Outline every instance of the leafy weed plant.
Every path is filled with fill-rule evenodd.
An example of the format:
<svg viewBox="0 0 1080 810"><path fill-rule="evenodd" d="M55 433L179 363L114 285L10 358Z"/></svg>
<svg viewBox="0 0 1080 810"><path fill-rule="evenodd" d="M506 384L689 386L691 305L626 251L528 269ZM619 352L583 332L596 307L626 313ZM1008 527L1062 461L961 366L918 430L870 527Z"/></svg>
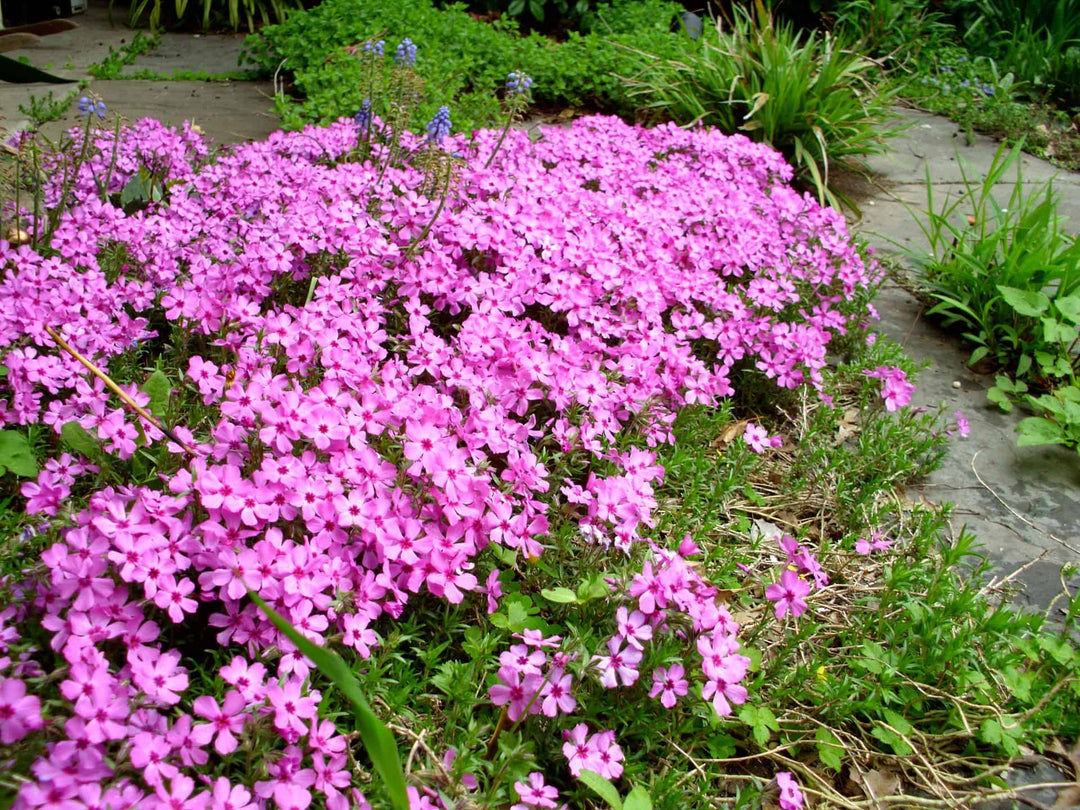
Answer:
<svg viewBox="0 0 1080 810"><path fill-rule="evenodd" d="M1045 325L1025 301L1043 296L1049 301L1071 298L1080 288L1080 243L1064 230L1051 183L1025 187L1020 162L1021 146L1000 146L983 180L976 179L960 160L965 189L954 199L947 199L937 208L929 176L927 209L918 222L929 246L928 252L910 253L918 269L920 287L936 302L929 314L941 316L947 324L961 324L964 337L976 346L968 362L975 363L985 358L1024 377L1032 370L1036 352L1054 351L1059 339L1048 340ZM999 199L1000 185L1012 168L1016 170L1011 192L1003 204Z"/></svg>

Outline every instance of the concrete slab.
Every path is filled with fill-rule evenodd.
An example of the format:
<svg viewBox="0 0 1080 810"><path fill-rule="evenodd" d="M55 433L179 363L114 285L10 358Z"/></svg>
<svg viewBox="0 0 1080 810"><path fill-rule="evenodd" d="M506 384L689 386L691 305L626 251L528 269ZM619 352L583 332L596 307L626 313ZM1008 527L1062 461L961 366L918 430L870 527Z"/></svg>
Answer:
<svg viewBox="0 0 1080 810"><path fill-rule="evenodd" d="M127 8L117 3L110 17L107 0L91 2L86 13L76 17L79 29L43 38L41 45L11 52L11 58L23 58L38 67L48 68L57 75L77 79L81 84L59 85L35 84L20 85L0 83L0 126L10 131L25 127L28 122L19 105L28 110L32 95L43 99L49 91L58 100L73 92L95 91L115 111L131 121L150 116L175 126L188 119L200 126L209 137L222 144L264 138L279 127L278 118L273 112L273 85L263 82L158 81L142 79L95 80L88 74L88 66L106 59L110 49L119 50L131 42L135 32L126 27ZM124 72L130 74L143 69L171 76L174 70L201 71L213 74L237 72L244 34L163 34L161 46L141 56ZM54 139L79 120L74 106L65 118L42 127L43 134Z"/></svg>
<svg viewBox="0 0 1080 810"><path fill-rule="evenodd" d="M1012 581L1024 587L1023 600L1045 609L1060 591L1059 570L1064 563L1080 564L1080 455L1059 446L1016 448L1016 424L1026 415L1018 410L1006 415L986 400L986 392L993 384L993 375L976 373L965 364L971 352L955 332L945 331L925 317L923 305L899 286L889 283L875 303L882 316L878 331L901 343L914 359L932 363L918 378L914 405L951 412L961 409L972 425L968 439L951 438L950 453L941 468L915 489L931 501L954 503L953 523L957 532L963 524L977 535L994 564L996 576L1006 576L1022 568ZM926 243L912 212L925 208L927 167L936 199L959 193L959 156L982 180L999 144L981 136L968 146L955 124L936 116L907 111L902 114L914 124L903 137L896 140L890 153L871 161L877 172L862 203L863 218L851 227L883 253L897 254L898 245L924 250ZM1070 234L1080 225L1080 177L1025 155L1022 166L1024 187L1053 178L1060 197L1060 211L1071 219ZM1013 185L1001 184L999 200L1008 196ZM1080 577L1073 576L1070 584L1080 586Z"/></svg>

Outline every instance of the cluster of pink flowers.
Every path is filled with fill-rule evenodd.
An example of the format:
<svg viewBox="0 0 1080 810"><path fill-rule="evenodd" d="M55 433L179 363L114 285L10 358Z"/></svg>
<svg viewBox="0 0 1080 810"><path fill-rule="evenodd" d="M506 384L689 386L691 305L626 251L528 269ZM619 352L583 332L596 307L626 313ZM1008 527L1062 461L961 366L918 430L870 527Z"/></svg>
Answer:
<svg viewBox="0 0 1080 810"><path fill-rule="evenodd" d="M311 664L245 597L254 590L316 644L338 637L364 659L377 647L379 619L400 616L417 593L459 604L471 592L500 598L481 553L492 543L533 559L543 554L550 510L572 504L582 512L583 540L623 550L646 540L661 471L647 446L670 440L676 410L689 403L712 404L731 393L731 368L748 360L782 387L820 386L828 341L863 317L846 304L873 277L848 240L842 217L786 186L791 169L765 147L702 130L632 128L615 119L593 117L531 143L526 133L511 133L491 169L482 166L500 133L478 133L474 142L450 139L466 160L460 180L430 230L439 202L423 195L423 173L406 166L377 173L348 159L357 137L351 121L238 147L209 162L199 134L144 121L120 133L110 191L118 191L142 167L169 181L166 202L129 215L98 197L113 151L112 134L102 133L76 178L48 254L0 242L0 350L8 372L0 381L0 422L81 427L121 462L148 445L175 453L175 470L156 482L93 487L88 460L61 455L24 487L28 512L46 521L57 540L42 558L45 574L27 582L4 633L39 621L66 671L48 718L15 660L0 661L0 709L5 743L50 724L51 732L15 806L208 808L363 804L346 763L344 738L318 712L321 696L310 684ZM721 715L746 699L735 623L681 556L658 551L628 589L637 606L595 664L605 687L633 683L642 645L676 610L691 619L706 695ZM47 325L103 369L133 350L155 351L155 338L188 348L172 395L198 405L199 422L172 428L184 448L137 418L46 335ZM491 694L514 712L568 713L575 707L565 660L542 650L551 639L527 639L499 673L506 691ZM176 640L209 624L230 661L215 674L229 688L202 695ZM551 480L539 443L564 454L607 459L619 471L581 484ZM666 706L687 694L684 668L675 662L653 673L655 696ZM261 771L209 778L242 744L260 752ZM580 740L614 774L622 755L613 738ZM614 453L613 441L632 423L643 446ZM122 388L142 406L150 402L134 380ZM48 205L60 202L60 176L45 190ZM271 672L259 661L272 647L282 652Z"/></svg>
<svg viewBox="0 0 1080 810"><path fill-rule="evenodd" d="M789 614L796 618L800 617L808 608L806 598L814 588L821 588L829 583L828 576L813 553L802 547L791 535L783 534L778 541L787 558L779 582L766 586L766 598L775 603L775 616L779 619Z"/></svg>
<svg viewBox="0 0 1080 810"><path fill-rule="evenodd" d="M872 370L862 372L870 377L881 380L881 394L887 411L892 412L908 405L915 390L915 386L907 380L906 372L896 366L880 366Z"/></svg>

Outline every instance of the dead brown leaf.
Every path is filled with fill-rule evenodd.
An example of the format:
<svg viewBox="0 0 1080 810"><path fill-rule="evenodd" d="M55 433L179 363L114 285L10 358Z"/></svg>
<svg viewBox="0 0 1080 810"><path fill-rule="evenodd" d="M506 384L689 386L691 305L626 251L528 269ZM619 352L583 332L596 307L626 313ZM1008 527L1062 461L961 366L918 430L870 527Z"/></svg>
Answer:
<svg viewBox="0 0 1080 810"><path fill-rule="evenodd" d="M857 434L859 430L858 409L854 408L846 408L843 411L840 419L837 424L837 429L835 439L837 445L843 444L848 439Z"/></svg>
<svg viewBox="0 0 1080 810"><path fill-rule="evenodd" d="M726 426L716 438L711 443L711 448L721 451L727 448L732 442L743 434L748 420L740 420Z"/></svg>
<svg viewBox="0 0 1080 810"><path fill-rule="evenodd" d="M853 776L855 782L859 784L869 799L876 805L882 806L881 799L887 796L898 795L901 783L901 778L898 772L874 768L864 772L856 772Z"/></svg>

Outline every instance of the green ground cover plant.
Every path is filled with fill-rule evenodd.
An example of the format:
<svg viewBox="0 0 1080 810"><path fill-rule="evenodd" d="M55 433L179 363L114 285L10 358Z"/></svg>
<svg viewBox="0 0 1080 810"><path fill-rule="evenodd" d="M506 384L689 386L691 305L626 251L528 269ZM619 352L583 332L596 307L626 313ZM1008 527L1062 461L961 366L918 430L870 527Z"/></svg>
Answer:
<svg viewBox="0 0 1080 810"><path fill-rule="evenodd" d="M0 682L2 789L18 810L56 800L152 808L362 806L402 808L402 780L410 808L501 807L685 808L687 795L734 808L877 807L887 801L969 806L979 798L1017 795L999 776L1009 758L1080 734L1080 662L1074 642L1080 597L1067 591L1044 617L1010 607L982 578L972 536L949 529L946 511L904 501L897 487L932 469L965 423L909 407L916 369L896 346L868 331L878 268L848 237L842 216L789 187L792 170L773 149L702 128L638 128L597 116L532 137L506 126L537 87L517 71L504 84L503 127L455 137L440 109L417 137L400 126L418 102L409 50L376 58L374 42L360 63L390 75L364 116L214 153L193 129L102 127L100 99L79 101L87 119L57 147L21 138L1 229L17 237L0 245L3 343L0 534Z"/></svg>
<svg viewBox="0 0 1080 810"><path fill-rule="evenodd" d="M769 144L781 152L820 200L840 204L842 196L829 176L839 169L863 169L865 157L885 150L885 140L898 130L890 127L890 106L896 91L879 86L881 67L851 48L852 43L833 36L798 32L791 23L777 21L760 1L751 12L736 7L730 20L718 18L699 44L673 59L650 53L632 86L644 106L684 125L701 122Z"/></svg>
<svg viewBox="0 0 1080 810"><path fill-rule="evenodd" d="M519 70L535 78L534 102L543 107L576 107L633 116L634 106L617 76L630 74L636 61L629 47L665 54L677 53L687 38L668 30L676 5L662 0L601 4L596 11L598 21L590 33L571 31L565 41L558 42L535 34L520 36L515 22L506 18L485 22L472 18L459 4L436 10L429 0L404 0L391 6L377 0L328 0L279 26L266 27L248 41L248 58L267 75L290 76L292 95L279 94L278 107L285 128L298 128L308 122L328 122L357 113L369 90L361 61L356 55L363 42L385 40L388 54L407 38L419 48L416 72L423 82L419 119L428 120L442 104L452 108L456 130L465 132L500 122L497 94L509 72Z"/></svg>

